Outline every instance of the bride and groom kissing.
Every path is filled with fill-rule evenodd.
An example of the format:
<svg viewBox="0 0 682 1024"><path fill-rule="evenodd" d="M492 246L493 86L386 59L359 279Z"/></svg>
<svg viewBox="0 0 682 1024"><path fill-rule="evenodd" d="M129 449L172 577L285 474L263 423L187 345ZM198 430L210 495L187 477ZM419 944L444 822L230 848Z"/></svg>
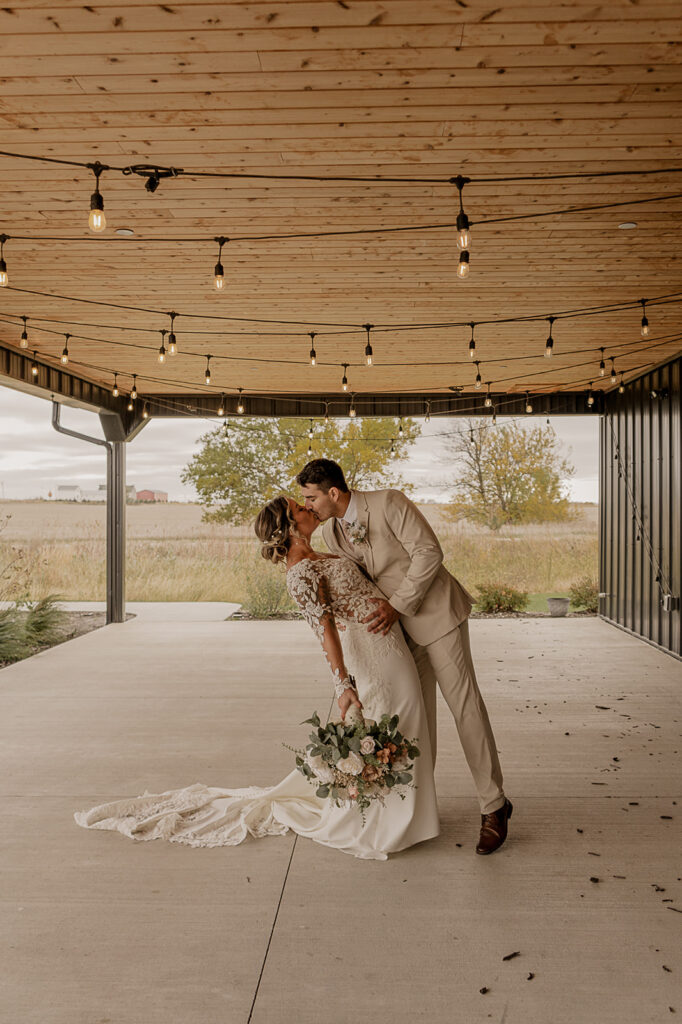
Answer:
<svg viewBox="0 0 682 1024"><path fill-rule="evenodd" d="M362 859L387 860L387 856L440 834L433 770L436 756L436 685L452 713L478 797L482 820L475 852L490 855L504 843L513 806L504 794L501 768L487 711L478 687L469 644L468 619L474 599L443 566L443 553L434 531L414 503L398 490L360 491L348 489L341 467L329 459L314 459L296 476L305 504L282 495L265 504L254 522L263 557L286 568L287 588L320 643L331 673L341 719L353 705L368 719L398 715L402 734L417 737L421 754L413 768L414 783L400 799L394 794L372 802L361 817L351 801L339 804L317 795L297 768L275 786L266 788L224 789L201 784L106 804L73 815L82 827L112 829L138 840L161 838L193 846L237 845L247 837L294 832ZM311 539L320 522L328 554L313 549Z"/></svg>

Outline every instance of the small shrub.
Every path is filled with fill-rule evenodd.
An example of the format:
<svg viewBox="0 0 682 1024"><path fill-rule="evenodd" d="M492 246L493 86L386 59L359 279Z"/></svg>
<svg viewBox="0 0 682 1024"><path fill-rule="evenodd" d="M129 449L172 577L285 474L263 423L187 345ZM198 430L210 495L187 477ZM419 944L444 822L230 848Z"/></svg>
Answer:
<svg viewBox="0 0 682 1024"><path fill-rule="evenodd" d="M27 602L27 612L25 622L26 641L31 645L55 644L62 639L64 633L67 615L56 603L60 599L58 595L49 595L33 603Z"/></svg>
<svg viewBox="0 0 682 1024"><path fill-rule="evenodd" d="M590 576L583 576L573 583L569 589L570 601L574 608L596 613L598 610L598 584L597 580Z"/></svg>
<svg viewBox="0 0 682 1024"><path fill-rule="evenodd" d="M30 646L26 639L25 624L25 615L18 610L16 605L0 611L0 664L18 661L30 653Z"/></svg>
<svg viewBox="0 0 682 1024"><path fill-rule="evenodd" d="M246 595L243 604L244 611L257 618L272 618L295 609L295 606L290 597L286 588L286 574L282 567L274 566L259 555L246 564L244 574L244 587Z"/></svg>
<svg viewBox="0 0 682 1024"><path fill-rule="evenodd" d="M501 613L523 611L528 603L528 592L520 591L508 585L492 583L481 583L476 586L479 596L476 606L479 611L486 613Z"/></svg>

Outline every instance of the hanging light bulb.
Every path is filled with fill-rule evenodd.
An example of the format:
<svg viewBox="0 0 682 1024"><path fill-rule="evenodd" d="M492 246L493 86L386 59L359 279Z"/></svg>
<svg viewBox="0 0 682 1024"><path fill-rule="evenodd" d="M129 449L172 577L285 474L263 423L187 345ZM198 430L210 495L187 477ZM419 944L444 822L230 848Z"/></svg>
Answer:
<svg viewBox="0 0 682 1024"><path fill-rule="evenodd" d="M353 397L351 397L350 407L349 410L349 414L350 418L355 418L356 416L356 410Z"/></svg>
<svg viewBox="0 0 682 1024"><path fill-rule="evenodd" d="M554 343L552 335L552 326L555 320L556 319L551 316L547 318L550 326L549 331L549 335L546 342L545 353L545 357L550 358L552 357Z"/></svg>
<svg viewBox="0 0 682 1024"><path fill-rule="evenodd" d="M425 423L429 423L431 418L430 406L430 402L427 400L425 403Z"/></svg>
<svg viewBox="0 0 682 1024"><path fill-rule="evenodd" d="M240 415L244 414L245 408L244 403L242 397L242 388L238 388L239 397L237 407L237 413Z"/></svg>
<svg viewBox="0 0 682 1024"><path fill-rule="evenodd" d="M533 408L531 400L528 391L526 391L526 401L525 410L527 414L531 414L533 412Z"/></svg>
<svg viewBox="0 0 682 1024"><path fill-rule="evenodd" d="M469 344L469 355L471 359L474 359L476 347L476 343L474 337L475 323L471 321L470 325L471 329L471 338Z"/></svg>
<svg viewBox="0 0 682 1024"><path fill-rule="evenodd" d="M457 233L457 244L460 249L465 250L469 249L470 245L470 227L468 218L463 208L463 204L462 193L464 185L468 183L469 179L459 176L451 181L457 186L459 193L459 211L456 222Z"/></svg>
<svg viewBox="0 0 682 1024"><path fill-rule="evenodd" d="M147 419L149 415L148 407L148 403L149 402L145 401L143 406L142 417L143 419Z"/></svg>
<svg viewBox="0 0 682 1024"><path fill-rule="evenodd" d="M402 416L399 418L398 435L401 439L404 435L404 431L403 427Z"/></svg>
<svg viewBox="0 0 682 1024"><path fill-rule="evenodd" d="M316 366L317 359L317 355L314 346L314 339L316 335L316 332L310 332L311 343L310 354L309 352L310 364L312 367Z"/></svg>
<svg viewBox="0 0 682 1024"><path fill-rule="evenodd" d="M649 322L646 315L646 299L640 300L642 307L641 332L641 336L645 337L649 336L650 331L649 326Z"/></svg>
<svg viewBox="0 0 682 1024"><path fill-rule="evenodd" d="M117 373L114 373L114 382L112 392L113 397L118 397L119 395L119 390L117 382Z"/></svg>
<svg viewBox="0 0 682 1024"><path fill-rule="evenodd" d="M167 333L165 329L160 330L161 338L161 344L158 351L158 361L161 365L165 362L166 358L165 337Z"/></svg>
<svg viewBox="0 0 682 1024"><path fill-rule="evenodd" d="M365 352L366 364L371 367L373 360L373 352L370 340L370 332L373 325L368 323L364 325L367 335L367 342L365 348Z"/></svg>
<svg viewBox="0 0 682 1024"><path fill-rule="evenodd" d="M592 382L590 382L587 398L587 406L591 408L594 404L594 396L592 390Z"/></svg>
<svg viewBox="0 0 682 1024"><path fill-rule="evenodd" d="M463 279L469 276L469 252L465 250L460 254L457 272L458 277Z"/></svg>
<svg viewBox="0 0 682 1024"><path fill-rule="evenodd" d="M177 350L177 343L176 336L174 332L174 320L177 315L174 311L169 313L170 321L170 326L168 352L169 355L175 355Z"/></svg>
<svg viewBox="0 0 682 1024"><path fill-rule="evenodd" d="M137 399L138 394L136 386L136 374L133 374L133 383L132 388L130 394L133 401Z"/></svg>
<svg viewBox="0 0 682 1024"><path fill-rule="evenodd" d="M311 455L313 454L311 445L309 444L307 451L307 456L309 457L313 456Z"/></svg>
<svg viewBox="0 0 682 1024"><path fill-rule="evenodd" d="M105 230L106 226L106 219L104 213L104 202L99 190L99 179L104 167L98 162L87 165L92 169L95 176L96 184L94 193L91 195L89 221L89 229L93 232L99 233Z"/></svg>
<svg viewBox="0 0 682 1024"><path fill-rule="evenodd" d="M485 407L492 407L492 398L490 392L490 383L487 383L487 392L486 397L484 403Z"/></svg>
<svg viewBox="0 0 682 1024"><path fill-rule="evenodd" d="M65 344L61 356L61 363L64 365L68 364L69 360L68 343L70 336L69 334L65 334Z"/></svg>
<svg viewBox="0 0 682 1024"><path fill-rule="evenodd" d="M476 390L480 390L482 383L482 379L480 373L480 361L476 360L475 365L477 369L477 373L474 386Z"/></svg>
<svg viewBox="0 0 682 1024"><path fill-rule="evenodd" d="M309 427L308 436L309 440L313 440L313 421L311 418Z"/></svg>
<svg viewBox="0 0 682 1024"><path fill-rule="evenodd" d="M211 355L206 356L207 363L206 361L205 376L205 382L208 386L211 382L210 359L211 361L212 357Z"/></svg>
<svg viewBox="0 0 682 1024"><path fill-rule="evenodd" d="M325 400L325 410L324 421L325 425L329 425L329 410L328 404Z"/></svg>
<svg viewBox="0 0 682 1024"><path fill-rule="evenodd" d="M395 442L393 438L392 437L391 442L390 453L393 454L395 453Z"/></svg>
<svg viewBox="0 0 682 1024"><path fill-rule="evenodd" d="M225 403L225 398L224 394L221 394L220 401L217 411L217 415L221 417L225 415L225 408L224 401Z"/></svg>
<svg viewBox="0 0 682 1024"><path fill-rule="evenodd" d="M617 381L617 376L615 366L614 357L611 357L611 363L610 380L614 385Z"/></svg>
<svg viewBox="0 0 682 1024"><path fill-rule="evenodd" d="M224 269L221 261L223 245L229 240L225 237L221 236L214 239L219 245L218 260L215 266L214 273L214 282L216 290L221 291L224 287Z"/></svg>
<svg viewBox="0 0 682 1024"><path fill-rule="evenodd" d="M36 352L34 351L33 359L31 367L31 371L33 378L37 377L39 372L39 368L36 359Z"/></svg>
<svg viewBox="0 0 682 1024"><path fill-rule="evenodd" d="M9 236L3 233L0 237L0 286L4 287L8 286L9 281L6 262L4 258L4 244L9 238Z"/></svg>
<svg viewBox="0 0 682 1024"><path fill-rule="evenodd" d="M344 370L344 374L342 380L342 391L347 392L349 387L347 375L347 369L349 364L342 364Z"/></svg>
<svg viewBox="0 0 682 1024"><path fill-rule="evenodd" d="M493 407L492 418L492 425L496 425L497 420L496 411Z"/></svg>
<svg viewBox="0 0 682 1024"><path fill-rule="evenodd" d="M132 396L133 395L129 396L129 400L127 406L127 410L131 413L134 409L134 400Z"/></svg>
<svg viewBox="0 0 682 1024"><path fill-rule="evenodd" d="M621 372L621 378L618 389L619 393L623 394L625 392L625 388L624 377L623 372Z"/></svg>
<svg viewBox="0 0 682 1024"><path fill-rule="evenodd" d="M605 376L606 371L606 367L604 359L604 351L605 351L604 347L600 347L601 356L601 360L599 366L599 372L601 377Z"/></svg>
<svg viewBox="0 0 682 1024"><path fill-rule="evenodd" d="M23 321L23 329L21 334L20 343L20 348L24 349L28 348L27 321L28 318L25 316L20 317Z"/></svg>

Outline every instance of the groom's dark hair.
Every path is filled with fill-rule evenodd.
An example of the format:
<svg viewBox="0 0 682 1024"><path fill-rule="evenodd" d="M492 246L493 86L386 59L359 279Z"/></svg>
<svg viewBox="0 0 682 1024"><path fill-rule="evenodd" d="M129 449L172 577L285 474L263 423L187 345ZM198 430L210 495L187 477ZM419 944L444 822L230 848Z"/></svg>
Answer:
<svg viewBox="0 0 682 1024"><path fill-rule="evenodd" d="M312 484L318 486L324 493L328 493L332 486L342 492L347 493L349 489L346 483L343 471L337 463L328 459L320 458L309 461L295 478L300 487Z"/></svg>

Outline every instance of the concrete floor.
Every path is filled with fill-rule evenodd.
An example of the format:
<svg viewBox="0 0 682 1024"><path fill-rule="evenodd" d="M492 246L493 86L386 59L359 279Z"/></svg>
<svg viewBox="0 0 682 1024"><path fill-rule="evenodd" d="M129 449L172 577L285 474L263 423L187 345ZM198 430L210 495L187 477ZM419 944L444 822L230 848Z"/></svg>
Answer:
<svg viewBox="0 0 682 1024"><path fill-rule="evenodd" d="M678 770L680 663L597 619L473 620L472 647L515 809L508 844L491 858L473 854L480 817L448 709L441 707L437 779L443 830L441 837L383 862L359 861L289 834L220 849L198 849L158 842L137 844L115 833L82 831L72 812L110 799L199 783L229 786L272 784L290 770L290 754L279 742L302 742L301 718L330 708L330 684L314 637L302 622L225 622L226 605L140 608L137 619L98 630L0 672L2 831L0 1017L2 1024L308 1024L344 1024L358 1018L437 1024L649 1024L681 1013L679 939L682 923L679 774Z"/></svg>

